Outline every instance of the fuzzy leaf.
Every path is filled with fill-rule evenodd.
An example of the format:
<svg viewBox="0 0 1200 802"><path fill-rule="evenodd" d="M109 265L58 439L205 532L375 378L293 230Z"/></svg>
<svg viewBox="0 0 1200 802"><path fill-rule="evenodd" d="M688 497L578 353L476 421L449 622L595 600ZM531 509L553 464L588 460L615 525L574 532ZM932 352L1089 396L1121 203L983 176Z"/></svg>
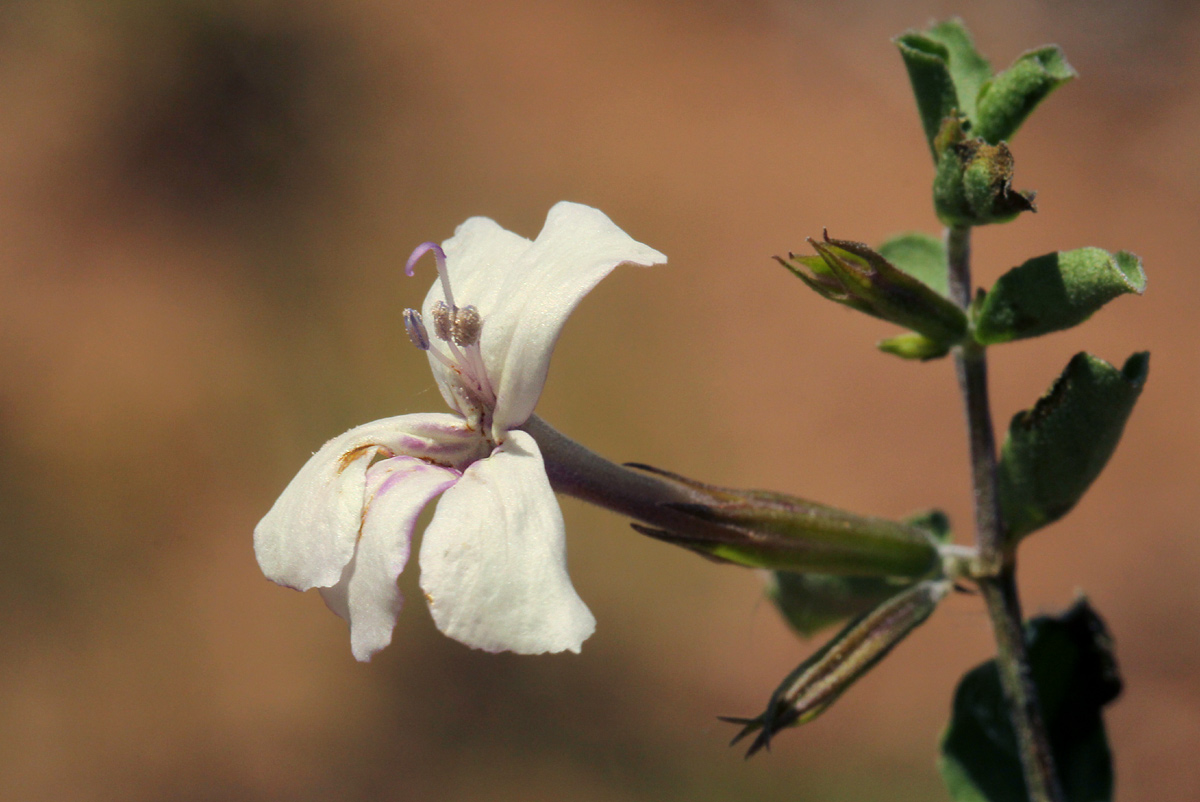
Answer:
<svg viewBox="0 0 1200 802"><path fill-rule="evenodd" d="M1121 684L1112 650L1112 641L1103 623L1084 599L1079 601L1060 617L1038 617L1026 625L1032 675L1066 799L1070 802L1107 802L1112 799L1113 785L1112 763L1102 718L1102 709L1120 694ZM939 768L955 802L1024 802L1028 799L1014 735L994 659L968 672L957 687L950 725L943 735Z"/></svg>
<svg viewBox="0 0 1200 802"><path fill-rule="evenodd" d="M795 632L806 638L811 637L830 626L869 611L905 587L906 581L883 577L862 577L776 571L771 575L765 592Z"/></svg>
<svg viewBox="0 0 1200 802"><path fill-rule="evenodd" d="M1047 393L1032 408L1015 415L1002 448L998 472L1000 498L1007 535L1011 543L1063 516L1075 505L1102 470L1118 444L1126 422L1145 384L1150 358L1145 352L1132 355L1120 371L1102 360L1082 352L1074 357Z"/></svg>
<svg viewBox="0 0 1200 802"><path fill-rule="evenodd" d="M945 47L949 57L948 64L950 75L955 86L958 103L958 110L970 120L975 121L976 101L983 86L993 76L989 61L978 53L970 34L962 20L956 17L936 24L925 32L927 36Z"/></svg>
<svg viewBox="0 0 1200 802"><path fill-rule="evenodd" d="M998 74L981 88L976 113L972 118L975 124L973 135L993 144L1012 138L1021 125L1038 104L1054 90L1077 75L1058 46L1047 46L1023 54L1007 70Z"/></svg>
<svg viewBox="0 0 1200 802"><path fill-rule="evenodd" d="M975 339L982 344L995 344L1044 334L1078 325L1109 301L1125 293L1143 294L1146 286L1146 277L1139 257L1123 251L1112 254L1098 248L1089 247L1070 251L1052 253L1034 258L1011 270L1000 278L985 298L976 321Z"/></svg>
<svg viewBox="0 0 1200 802"><path fill-rule="evenodd" d="M895 40L907 68L925 133L936 162L937 156L934 141L944 119L958 112L973 118L977 97L982 86L991 76L991 67L976 50L969 34L961 20L953 19L938 24L925 31L908 31Z"/></svg>

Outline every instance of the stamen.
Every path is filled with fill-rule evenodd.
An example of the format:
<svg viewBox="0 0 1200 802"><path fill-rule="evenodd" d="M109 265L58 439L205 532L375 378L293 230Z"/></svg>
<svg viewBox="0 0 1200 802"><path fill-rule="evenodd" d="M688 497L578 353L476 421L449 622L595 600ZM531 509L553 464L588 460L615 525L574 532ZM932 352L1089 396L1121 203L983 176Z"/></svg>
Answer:
<svg viewBox="0 0 1200 802"><path fill-rule="evenodd" d="M451 309L445 302L439 300L434 305L431 310L434 326L435 335L441 340L450 342L452 337L453 321L453 317Z"/></svg>
<svg viewBox="0 0 1200 802"><path fill-rule="evenodd" d="M428 333L423 323L421 316L417 310L409 308L404 310L403 316L406 331L412 343L421 350L428 351L430 347Z"/></svg>
<svg viewBox="0 0 1200 802"><path fill-rule="evenodd" d="M461 378L452 384L452 393L462 398L462 410L475 409L476 413L467 414L470 421L495 404L496 394L488 376L479 344L483 320L477 308L471 305L461 309L454 303L443 249L434 242L426 242L417 247L407 261L405 269L407 275L413 276L415 263L427 252L432 251L436 260L444 297L433 304L429 312L435 337L446 344L447 354L432 343L420 315L414 310L405 310L406 330L414 344Z"/></svg>
<svg viewBox="0 0 1200 802"><path fill-rule="evenodd" d="M414 276L415 263L427 252L433 251L446 302L451 308L455 307L454 299L452 294L447 270L445 253L441 246L434 242L425 242L418 246L410 256L406 263L405 272L410 277Z"/></svg>
<svg viewBox="0 0 1200 802"><path fill-rule="evenodd" d="M481 317L476 307L472 305L455 311L451 333L455 344L464 347L476 344L479 340L482 323Z"/></svg>

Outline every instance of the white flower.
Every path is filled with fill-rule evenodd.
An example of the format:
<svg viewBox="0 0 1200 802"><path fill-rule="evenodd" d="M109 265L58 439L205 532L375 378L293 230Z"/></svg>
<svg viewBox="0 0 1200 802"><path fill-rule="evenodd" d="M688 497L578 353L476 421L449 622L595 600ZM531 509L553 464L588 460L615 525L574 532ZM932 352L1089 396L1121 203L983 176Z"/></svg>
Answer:
<svg viewBox="0 0 1200 802"><path fill-rule="evenodd" d="M566 319L582 297L619 263L664 264L664 255L632 239L596 209L563 201L552 208L541 232L533 243L480 216L467 220L441 248L428 242L413 254L407 269L425 252L434 250L440 272L419 313L408 309L404 317L412 342L427 351L439 389L454 412L404 415L361 425L328 442L307 462L255 529L254 544L259 565L270 580L300 590L318 587L328 606L350 623L353 656L364 661L389 644L401 601L396 581L408 558L415 521L426 503L443 494L420 546L421 585L439 630L475 649L527 653L577 651L596 626L593 616L574 590L566 571L564 523L535 440L519 428L530 417L546 379L550 355Z"/></svg>

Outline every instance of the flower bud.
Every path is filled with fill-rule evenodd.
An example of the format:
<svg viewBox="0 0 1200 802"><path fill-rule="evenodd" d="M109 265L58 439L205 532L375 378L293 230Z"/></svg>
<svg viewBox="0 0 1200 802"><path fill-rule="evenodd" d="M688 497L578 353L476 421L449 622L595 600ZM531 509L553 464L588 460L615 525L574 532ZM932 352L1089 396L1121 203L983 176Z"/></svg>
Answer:
<svg viewBox="0 0 1200 802"><path fill-rule="evenodd" d="M879 253L862 243L829 238L826 232L823 242L808 239L819 256L798 256L791 254L787 260L777 258L781 263L804 281L810 288L829 299L913 330L933 343L923 350L927 357L944 353L963 338L967 330L967 318L963 311L946 297L895 265Z"/></svg>

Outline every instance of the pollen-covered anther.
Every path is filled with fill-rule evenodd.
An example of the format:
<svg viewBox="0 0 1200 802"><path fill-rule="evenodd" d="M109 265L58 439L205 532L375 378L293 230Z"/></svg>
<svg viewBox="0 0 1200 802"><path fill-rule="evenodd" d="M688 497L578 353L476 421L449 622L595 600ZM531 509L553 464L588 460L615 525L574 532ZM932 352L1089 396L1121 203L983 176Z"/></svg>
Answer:
<svg viewBox="0 0 1200 802"><path fill-rule="evenodd" d="M452 336L453 320L453 316L451 308L443 301L437 301L432 308L431 312L433 320L435 335L442 341L450 341Z"/></svg>
<svg viewBox="0 0 1200 802"><path fill-rule="evenodd" d="M417 310L409 308L404 311L403 315L405 328L411 342L419 349L423 351L428 351L430 347L429 337L420 314Z"/></svg>
<svg viewBox="0 0 1200 802"><path fill-rule="evenodd" d="M468 306L454 311L454 319L451 332L454 343L461 347L475 345L479 340L482 324L482 318L475 306Z"/></svg>

